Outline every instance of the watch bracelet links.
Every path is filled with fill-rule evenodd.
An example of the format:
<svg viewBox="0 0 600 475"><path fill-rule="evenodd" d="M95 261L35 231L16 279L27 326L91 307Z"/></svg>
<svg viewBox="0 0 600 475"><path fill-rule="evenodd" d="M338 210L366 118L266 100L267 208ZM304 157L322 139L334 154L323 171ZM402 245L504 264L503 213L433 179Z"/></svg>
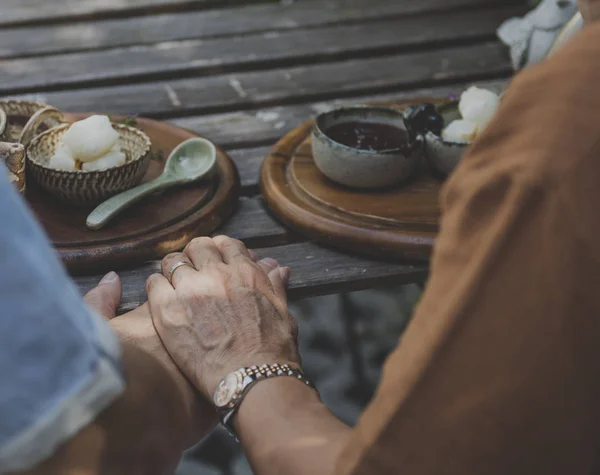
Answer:
<svg viewBox="0 0 600 475"><path fill-rule="evenodd" d="M294 368L287 364L282 365L275 363L273 364L264 364L260 366L255 365L250 367L242 368L238 370L243 378L248 377L255 378L244 390L243 394L238 398L234 407L228 418L221 418L221 424L232 437L239 443L239 440L232 425L233 416L239 408L244 397L254 385L262 380L280 376L285 376L294 378L315 390L319 394L315 386L304 374L302 370Z"/></svg>
<svg viewBox="0 0 600 475"><path fill-rule="evenodd" d="M254 377L256 378L255 382L259 381L261 377L268 378L276 376L288 376L296 378L314 389L316 389L313 383L305 377L304 373L299 369L294 368L286 364L281 365L277 363L272 364L266 364L259 366L253 366L241 369L242 377Z"/></svg>

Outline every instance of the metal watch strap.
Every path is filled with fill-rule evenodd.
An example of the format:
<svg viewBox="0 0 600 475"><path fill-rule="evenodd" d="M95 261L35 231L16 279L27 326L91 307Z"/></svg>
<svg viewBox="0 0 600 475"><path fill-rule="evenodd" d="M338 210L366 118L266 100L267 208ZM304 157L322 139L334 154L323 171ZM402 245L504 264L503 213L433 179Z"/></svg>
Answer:
<svg viewBox="0 0 600 475"><path fill-rule="evenodd" d="M304 374L300 369L293 368L287 364L282 365L275 363L273 364L266 364L259 366L253 366L239 369L235 372L240 374L243 380L250 377L251 381L244 387L243 393L237 397L233 406L220 411L220 417L221 423L231 436L238 440L233 427L232 420L248 391L259 381L279 376L293 377L308 386L316 390L314 385Z"/></svg>

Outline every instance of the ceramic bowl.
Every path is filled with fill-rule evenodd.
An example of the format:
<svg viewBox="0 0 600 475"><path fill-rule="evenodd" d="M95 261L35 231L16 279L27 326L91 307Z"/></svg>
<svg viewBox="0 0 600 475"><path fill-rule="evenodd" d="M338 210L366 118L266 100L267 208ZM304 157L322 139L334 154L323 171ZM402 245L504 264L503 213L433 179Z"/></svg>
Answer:
<svg viewBox="0 0 600 475"><path fill-rule="evenodd" d="M120 124L112 124L113 128L120 133L119 144L122 150L126 155L126 163L120 166L94 172L57 170L49 167L48 164L57 147L62 141L62 137L71 124L62 124L43 133L34 138L27 149L27 171L30 177L40 184L43 188L61 200L68 203L83 206L99 204L108 198L139 184L146 172L149 164L151 143L149 138L142 132L136 128Z"/></svg>
<svg viewBox="0 0 600 475"><path fill-rule="evenodd" d="M406 131L403 113L393 108L365 106L353 106L340 108L319 115L316 120L312 135L312 143L313 157L316 165L323 174L333 181L349 187L368 189L385 187L400 183L410 177L423 153L423 139L410 140L405 147L381 151L371 150L364 150L347 146L337 142L328 136L326 132L332 126L347 122L364 122L386 124Z"/></svg>
<svg viewBox="0 0 600 475"><path fill-rule="evenodd" d="M425 154L428 160L435 169L435 170L444 175L449 175L456 167L470 144L469 142L452 142L444 140L433 132L429 131L424 134L425 142ZM438 107L438 110L444 119L446 125L450 124L453 120L460 119L460 113L458 109L458 102L451 102Z"/></svg>

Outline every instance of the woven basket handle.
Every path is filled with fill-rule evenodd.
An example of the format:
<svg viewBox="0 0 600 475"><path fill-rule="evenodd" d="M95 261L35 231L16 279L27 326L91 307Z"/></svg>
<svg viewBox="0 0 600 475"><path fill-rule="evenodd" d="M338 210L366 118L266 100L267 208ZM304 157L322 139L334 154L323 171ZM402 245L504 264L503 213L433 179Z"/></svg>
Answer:
<svg viewBox="0 0 600 475"><path fill-rule="evenodd" d="M62 123L66 121L62 112L54 107L48 106L36 112L29 120L23 129L19 138L19 144L20 142L26 149L36 135L39 127L47 120L51 118L55 119L57 122Z"/></svg>

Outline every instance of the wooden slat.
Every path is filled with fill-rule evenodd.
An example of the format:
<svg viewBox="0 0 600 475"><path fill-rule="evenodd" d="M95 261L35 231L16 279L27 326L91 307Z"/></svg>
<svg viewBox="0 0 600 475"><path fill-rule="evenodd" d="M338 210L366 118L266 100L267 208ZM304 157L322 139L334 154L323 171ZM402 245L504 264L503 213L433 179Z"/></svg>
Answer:
<svg viewBox="0 0 600 475"><path fill-rule="evenodd" d="M446 86L433 88L422 88L376 95L352 97L308 104L293 105L190 117L171 120L176 125L196 132L210 139L227 150L236 149L231 154L239 168L243 186L254 186L257 180L247 173L248 167L243 161L248 157L254 161L256 155L266 150L286 133L319 113L341 105L375 102L399 101L422 97L445 97L451 94L458 94L471 85L469 81ZM478 86L495 90L500 92L506 84L506 80L493 80L491 81L477 81ZM253 175L255 170L249 169ZM251 149L246 153L246 147Z"/></svg>
<svg viewBox="0 0 600 475"><path fill-rule="evenodd" d="M413 51L426 45L443 44L447 46L456 40L461 42L493 39L499 23L516 12L515 7L501 7L489 10L433 14L425 16L332 28L315 29L308 34L303 31L264 34L207 41L198 40L143 47L123 48L104 51L24 59L6 60L0 70L0 95L41 89L92 86L156 79L168 79L185 75L232 71L254 67L276 67L286 64L336 60L395 53L409 49Z"/></svg>
<svg viewBox="0 0 600 475"><path fill-rule="evenodd" d="M103 18L110 18L144 14L179 11L192 8L208 7L223 4L222 0L62 0L58 2L54 0L2 0L0 20L0 26L15 26L79 20L99 20ZM231 4L241 3L242 0L227 0Z"/></svg>
<svg viewBox="0 0 600 475"><path fill-rule="evenodd" d="M243 241L249 246L258 248L275 246L305 239L295 234L285 227L274 218L270 214L260 196L256 196L252 198L240 198L237 211L221 228L216 231L216 234L224 234Z"/></svg>
<svg viewBox="0 0 600 475"><path fill-rule="evenodd" d="M230 156L234 161L239 171L243 194L250 196L258 193L259 170L262 162L269 152L271 148L270 146L246 149L232 150L228 152Z"/></svg>
<svg viewBox="0 0 600 475"><path fill-rule="evenodd" d="M200 39L272 31L280 31L357 22L363 22L427 12L442 11L461 8L478 8L520 2L503 0L404 0L400 2L387 0L328 0L304 1L287 4L281 2L246 6L230 9L185 12L109 20L104 21L70 22L58 25L14 28L0 30L0 56L5 58L29 55L52 54L174 41L196 38Z"/></svg>
<svg viewBox="0 0 600 475"><path fill-rule="evenodd" d="M306 242L272 248L256 250L261 257L271 257L278 260L281 265L289 266L292 270L289 292L291 299L295 299L337 292L359 290L381 285L394 284L399 285L424 281L427 276L427 264L400 264L388 263L346 254ZM146 301L145 282L149 275L159 271L159 263L153 262L136 269L119 272L123 282L123 296L121 312L133 310ZM83 294L97 284L101 276L81 277L74 279Z"/></svg>
<svg viewBox="0 0 600 475"><path fill-rule="evenodd" d="M128 114L132 112L151 117L164 118L202 113L221 112L237 109L297 102L303 102L378 93L406 88L435 86L455 82L500 78L510 75L512 70L504 45L494 42L479 45L412 53L380 58L346 61L334 63L194 79L188 79L144 84L47 93L38 98L63 110L109 112Z"/></svg>

